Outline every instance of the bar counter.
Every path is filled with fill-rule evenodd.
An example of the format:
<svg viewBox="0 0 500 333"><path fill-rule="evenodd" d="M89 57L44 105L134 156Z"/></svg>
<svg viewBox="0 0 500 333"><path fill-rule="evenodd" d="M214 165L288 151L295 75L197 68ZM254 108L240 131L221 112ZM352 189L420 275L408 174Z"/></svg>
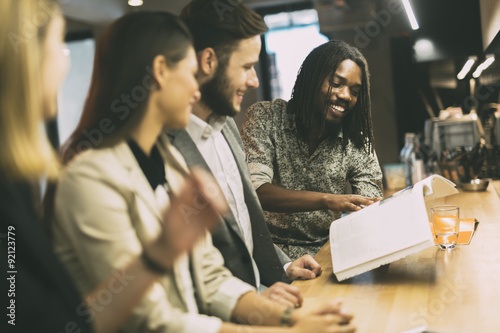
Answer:
<svg viewBox="0 0 500 333"><path fill-rule="evenodd" d="M382 267L338 283L332 272L330 246L328 242L314 257L323 266L323 274L314 280L306 281L296 281L292 284L301 289L306 305L319 299L344 298L344 307L354 314L354 323L360 333L400 333L419 326L426 326L429 331L443 333L500 332L500 181L490 182L486 192L471 192L461 191L457 194L428 202L428 208L441 204L451 204L460 206L460 218L476 218L480 223L470 245L459 245L454 250L444 251L435 246Z"/></svg>

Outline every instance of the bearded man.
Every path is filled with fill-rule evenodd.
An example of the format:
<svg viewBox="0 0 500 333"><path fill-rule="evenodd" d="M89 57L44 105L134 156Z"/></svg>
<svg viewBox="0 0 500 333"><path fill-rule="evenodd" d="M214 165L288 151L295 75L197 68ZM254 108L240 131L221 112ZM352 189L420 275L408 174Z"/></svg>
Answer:
<svg viewBox="0 0 500 333"><path fill-rule="evenodd" d="M321 273L321 266L309 255L293 261L273 244L258 198L252 185L239 132L232 117L241 111L241 103L246 92L259 86L259 81L254 66L258 63L261 46L260 35L268 29L261 16L252 11L240 2L224 1L194 0L185 7L180 15L192 33L198 60L197 78L202 96L199 102L194 105L190 121L186 130L167 130L171 143L182 153L189 167L195 166L204 168L212 173L217 181L230 207L230 211L212 233L213 244L218 248L224 258L224 264L235 276L257 288L264 296L291 307L296 307L302 305L302 297L298 288L287 283L298 278L309 279L314 278Z"/></svg>

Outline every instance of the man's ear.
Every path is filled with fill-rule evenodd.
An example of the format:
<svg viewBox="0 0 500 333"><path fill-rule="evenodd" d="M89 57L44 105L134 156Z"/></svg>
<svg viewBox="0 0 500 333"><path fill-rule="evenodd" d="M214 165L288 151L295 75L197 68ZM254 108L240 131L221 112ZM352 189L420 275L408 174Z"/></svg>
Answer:
<svg viewBox="0 0 500 333"><path fill-rule="evenodd" d="M205 76L211 76L216 70L218 65L218 61L217 57L213 48L208 47L208 48L203 49L198 55L199 71Z"/></svg>
<svg viewBox="0 0 500 333"><path fill-rule="evenodd" d="M170 70L167 64L165 56L161 55L157 55L153 60L152 67L152 73L154 76L154 80L159 87L162 87L170 73Z"/></svg>

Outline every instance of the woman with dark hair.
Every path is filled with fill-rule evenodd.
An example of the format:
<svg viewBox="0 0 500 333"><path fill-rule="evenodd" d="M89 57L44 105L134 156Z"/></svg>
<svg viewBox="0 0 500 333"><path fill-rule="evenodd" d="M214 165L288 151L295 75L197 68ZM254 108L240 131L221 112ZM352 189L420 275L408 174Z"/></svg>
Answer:
<svg viewBox="0 0 500 333"><path fill-rule="evenodd" d="M205 184L196 176L187 182L191 185L185 188L171 207L160 220L168 221L149 244L146 252L121 263L120 273L103 276L102 283L87 291L85 301L75 287L69 276L53 252L40 224L40 192L38 184L43 176L53 180L59 175L59 165L45 135L40 130L42 121L55 117L57 89L65 75L69 62L64 53L64 19L55 0L1 0L0 5L0 107L0 232L5 235L0 242L2 271L8 275L2 278L7 296L2 303L7 312L2 319L2 332L115 332L150 288L161 276L152 264L153 257L157 265L166 268L172 267L174 259L191 248L198 238L205 234L207 226L212 226L217 221L219 212L224 211L225 203L209 198ZM207 203L201 218L187 227L181 212L181 205L191 205L195 193ZM123 281L123 276L134 276L133 281L126 280L128 287L113 295L99 311L94 310L92 300L100 297Z"/></svg>
<svg viewBox="0 0 500 333"><path fill-rule="evenodd" d="M149 109L157 112L156 133L150 136L157 137L166 123L171 127L184 127L192 105L199 99L198 85L194 77L197 66L190 34L179 19L168 13L154 13L142 12L126 16L116 21L105 32L99 42L96 52L94 69L89 93L80 122L63 149L63 154L66 164L76 155L90 148L102 148L109 147L133 135ZM181 113L182 105L178 105L176 111L168 113L164 111L172 101L186 104ZM169 85L166 93L160 89L163 78L167 74L171 75L165 83ZM169 69L179 69L173 73L175 77L170 74Z"/></svg>
<svg viewBox="0 0 500 333"><path fill-rule="evenodd" d="M298 74L290 101L277 100L257 103L247 111L242 132L242 138L247 155L253 183L263 207L274 242L279 246L293 259L306 254L314 255L328 239L328 232L331 222L340 217L342 211L356 211L379 200L382 195L382 174L375 154L371 114L369 71L366 60L359 50L342 41L333 40L318 46L305 59ZM344 195L344 189L347 183L351 185L354 195Z"/></svg>
<svg viewBox="0 0 500 333"><path fill-rule="evenodd" d="M144 251L143 247L156 237L161 230L161 212L179 196L179 189L189 171L179 152L171 146L166 135L162 133L164 127L181 128L187 125L192 106L200 97L195 76L197 65L194 50L189 41L189 35L179 19L167 13L155 12L135 12L118 19L105 32L97 47L95 66L88 99L79 125L66 145L67 170L58 183L55 199L54 220L52 226L55 250L67 268L82 294L92 289L126 262ZM321 304L311 309L290 310L255 293L254 288L232 276L223 264L223 259L207 233L188 254L180 256L169 271L156 264L161 258L149 257L149 263L166 274L151 289L122 328L121 332L238 332L242 327L222 321L232 321L269 326L298 324L293 330L303 332L317 326L316 333L339 328L338 323L348 324L351 316L341 312L337 303L333 302ZM195 198L191 205L185 204L182 212L188 227L203 216L206 203ZM98 296L91 304L91 308L99 312L122 286L116 284L109 293ZM250 332L279 332L277 328L245 328ZM212 197L222 198L218 187L210 185ZM354 331L351 325L342 325L345 332Z"/></svg>

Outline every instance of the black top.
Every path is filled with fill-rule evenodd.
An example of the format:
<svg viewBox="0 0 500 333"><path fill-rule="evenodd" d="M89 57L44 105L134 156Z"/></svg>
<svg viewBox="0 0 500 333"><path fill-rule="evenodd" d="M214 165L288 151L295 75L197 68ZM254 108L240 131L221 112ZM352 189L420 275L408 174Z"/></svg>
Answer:
<svg viewBox="0 0 500 333"><path fill-rule="evenodd" d="M90 325L92 311L85 306L79 293L62 265L52 250L48 240L43 230L35 207L34 194L34 187L25 182L10 182L0 177L0 253L2 290L3 296L1 306L4 312L0 321L0 332L20 332L24 333L33 332L41 333L58 332L92 332Z"/></svg>
<svg viewBox="0 0 500 333"><path fill-rule="evenodd" d="M137 144L134 140L130 140L127 142L139 165L151 186L154 192L159 185L166 185L167 183L165 172L165 168L163 159L156 145L152 148L150 156L147 156L141 148Z"/></svg>

